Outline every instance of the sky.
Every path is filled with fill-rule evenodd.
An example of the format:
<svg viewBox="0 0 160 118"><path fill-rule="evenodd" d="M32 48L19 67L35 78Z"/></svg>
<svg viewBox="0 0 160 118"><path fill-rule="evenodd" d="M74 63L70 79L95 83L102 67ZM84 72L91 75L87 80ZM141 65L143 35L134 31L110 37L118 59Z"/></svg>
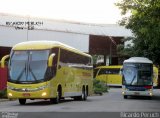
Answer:
<svg viewBox="0 0 160 118"><path fill-rule="evenodd" d="M71 21L88 23L105 24L115 24L122 18L120 14L120 10L113 4L119 0L0 0L0 13L6 13L27 16L33 16L37 17L53 19L58 20L64 20Z"/></svg>

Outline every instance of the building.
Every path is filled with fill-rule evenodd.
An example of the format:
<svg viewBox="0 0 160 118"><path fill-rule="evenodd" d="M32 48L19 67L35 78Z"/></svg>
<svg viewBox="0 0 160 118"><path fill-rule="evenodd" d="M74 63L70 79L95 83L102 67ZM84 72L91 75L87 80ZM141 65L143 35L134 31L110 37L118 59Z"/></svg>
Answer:
<svg viewBox="0 0 160 118"><path fill-rule="evenodd" d="M112 64L118 64L118 58L116 48L118 44L123 43L124 43L121 39L132 36L132 34L130 30L126 29L123 27L116 24L110 24L104 25L92 24L80 23L76 22L60 21L42 18L31 17L27 16L19 16L8 14L0 14L0 58L6 54L10 52L12 46L20 42L26 41L39 40L50 40L59 41L63 43L67 44L89 54L94 55L105 55L105 60L109 59L109 56L112 60Z"/></svg>

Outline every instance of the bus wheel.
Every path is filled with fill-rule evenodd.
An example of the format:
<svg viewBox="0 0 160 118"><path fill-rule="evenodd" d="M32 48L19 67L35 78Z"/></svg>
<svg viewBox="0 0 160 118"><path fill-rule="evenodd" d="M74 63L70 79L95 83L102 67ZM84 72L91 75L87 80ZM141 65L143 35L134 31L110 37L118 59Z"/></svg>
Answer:
<svg viewBox="0 0 160 118"><path fill-rule="evenodd" d="M87 100L87 94L84 87L83 86L81 98L83 101Z"/></svg>
<svg viewBox="0 0 160 118"><path fill-rule="evenodd" d="M57 92L57 97L55 98L50 98L50 102L56 104L58 104L60 101L60 94L61 93Z"/></svg>
<svg viewBox="0 0 160 118"><path fill-rule="evenodd" d="M127 99L128 96L126 95L122 96L125 98L123 99Z"/></svg>
<svg viewBox="0 0 160 118"><path fill-rule="evenodd" d="M19 102L21 105L25 105L26 101L26 99L19 99Z"/></svg>
<svg viewBox="0 0 160 118"><path fill-rule="evenodd" d="M77 96L73 97L74 99L75 100L81 100L81 96Z"/></svg>
<svg viewBox="0 0 160 118"><path fill-rule="evenodd" d="M84 87L82 88L82 92L81 96L77 96L73 97L75 101L76 100L80 100L84 101L87 100L87 94Z"/></svg>
<svg viewBox="0 0 160 118"><path fill-rule="evenodd" d="M148 99L151 100L152 100L152 96L148 96Z"/></svg>

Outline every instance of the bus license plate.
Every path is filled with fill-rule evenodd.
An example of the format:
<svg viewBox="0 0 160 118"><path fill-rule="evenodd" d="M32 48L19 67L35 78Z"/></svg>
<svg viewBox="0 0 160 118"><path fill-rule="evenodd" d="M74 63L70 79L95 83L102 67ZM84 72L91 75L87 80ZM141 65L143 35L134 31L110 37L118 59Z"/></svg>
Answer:
<svg viewBox="0 0 160 118"><path fill-rule="evenodd" d="M23 93L23 96L26 97L30 97L30 93Z"/></svg>
<svg viewBox="0 0 160 118"><path fill-rule="evenodd" d="M134 92L135 95L139 95L139 92Z"/></svg>

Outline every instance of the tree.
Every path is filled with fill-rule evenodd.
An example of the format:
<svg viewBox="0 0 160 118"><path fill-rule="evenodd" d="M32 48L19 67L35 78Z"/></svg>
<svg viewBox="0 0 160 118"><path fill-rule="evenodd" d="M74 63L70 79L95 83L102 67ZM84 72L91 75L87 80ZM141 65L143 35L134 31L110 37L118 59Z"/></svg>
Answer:
<svg viewBox="0 0 160 118"><path fill-rule="evenodd" d="M124 17L119 23L119 24L124 26L128 29L132 29L131 30L134 36L133 40L132 38L134 45L131 47L130 47L128 55L133 56L143 56L147 57L152 60L156 64L160 64L160 0L123 0L115 4L118 6L121 11L121 14L125 16ZM128 14L129 12L131 15L127 17L124 15ZM123 50L127 50L125 49L123 48Z"/></svg>

